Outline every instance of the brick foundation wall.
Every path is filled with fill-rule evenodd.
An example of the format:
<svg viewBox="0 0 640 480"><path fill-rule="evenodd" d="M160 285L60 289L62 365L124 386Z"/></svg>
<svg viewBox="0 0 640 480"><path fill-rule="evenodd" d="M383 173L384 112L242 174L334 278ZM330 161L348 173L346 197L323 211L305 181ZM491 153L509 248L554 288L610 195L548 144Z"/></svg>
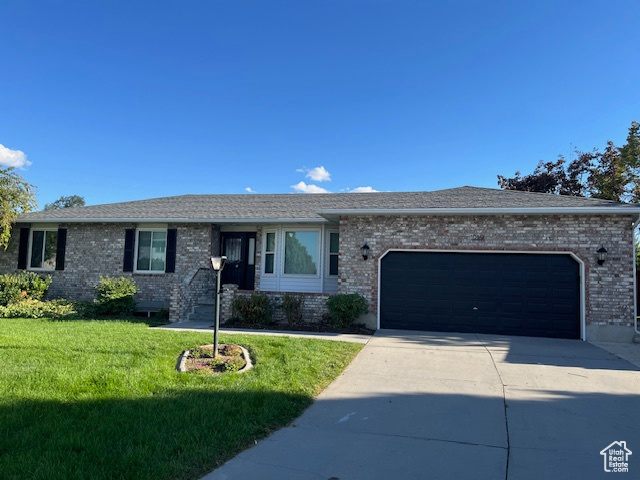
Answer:
<svg viewBox="0 0 640 480"><path fill-rule="evenodd" d="M378 259L389 249L485 250L498 251L565 251L573 253L584 262L586 279L586 325L611 325L629 327L633 325L633 279L632 216L569 215L557 216L510 215L498 216L399 216L355 216L343 217L340 222L340 262L339 293L359 293L368 300L370 312L377 313L378 279ZM608 251L608 258L603 266L597 264L596 251L602 244ZM364 261L359 249L366 242L371 249L369 260Z"/></svg>
<svg viewBox="0 0 640 480"><path fill-rule="evenodd" d="M221 322L225 322L232 318L232 310L231 306L234 299L239 296L249 297L254 294L262 294L267 295L274 305L279 305L285 292L238 290L237 285L230 284L222 286L221 309ZM303 309L303 321L306 323L319 323L328 312L326 305L327 300L330 295L321 293L295 293L296 296L301 296L304 302ZM285 324L287 323L284 311L280 308L274 308L272 320L278 323Z"/></svg>

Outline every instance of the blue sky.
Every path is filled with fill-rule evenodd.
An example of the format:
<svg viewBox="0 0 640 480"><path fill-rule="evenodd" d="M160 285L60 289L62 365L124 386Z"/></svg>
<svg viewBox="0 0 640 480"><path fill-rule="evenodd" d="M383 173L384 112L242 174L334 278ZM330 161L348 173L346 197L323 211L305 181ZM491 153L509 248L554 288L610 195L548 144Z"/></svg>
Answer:
<svg viewBox="0 0 640 480"><path fill-rule="evenodd" d="M584 150L604 146L608 139L622 145L631 121L640 119L640 65L637 48L640 5L636 0L503 2L489 1L226 1L210 0L142 1L4 0L0 3L0 145L0 158L6 164L29 160L19 172L37 188L40 206L64 195L82 195L92 204L192 193L295 192L294 187L340 192L362 187L391 191L431 190L466 185L497 187L495 175L531 171L539 160L555 160L560 153L569 156L573 147Z"/></svg>

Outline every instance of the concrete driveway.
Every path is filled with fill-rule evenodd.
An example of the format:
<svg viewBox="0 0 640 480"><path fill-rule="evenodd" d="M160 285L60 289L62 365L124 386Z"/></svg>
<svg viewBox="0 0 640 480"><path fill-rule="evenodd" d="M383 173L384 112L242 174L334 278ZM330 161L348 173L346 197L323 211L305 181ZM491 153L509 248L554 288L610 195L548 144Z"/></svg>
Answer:
<svg viewBox="0 0 640 480"><path fill-rule="evenodd" d="M290 426L275 433L205 477L209 480L246 479L385 479L431 478L436 479L580 479L615 478L616 474L604 472L604 458L599 452L615 441L624 441L633 454L629 458L629 478L640 478L640 368L596 346L580 341L465 334L445 334L397 331L379 331L340 377L320 395L316 403Z"/></svg>

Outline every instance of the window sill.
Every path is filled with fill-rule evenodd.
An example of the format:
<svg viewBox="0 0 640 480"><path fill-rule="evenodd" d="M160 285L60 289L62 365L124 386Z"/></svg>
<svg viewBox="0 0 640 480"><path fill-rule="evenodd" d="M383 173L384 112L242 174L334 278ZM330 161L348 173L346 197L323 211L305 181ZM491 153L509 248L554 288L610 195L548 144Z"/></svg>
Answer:
<svg viewBox="0 0 640 480"><path fill-rule="evenodd" d="M281 278L303 278L316 279L320 279L320 275L318 274L294 274L288 273L290 274L283 274L282 273Z"/></svg>

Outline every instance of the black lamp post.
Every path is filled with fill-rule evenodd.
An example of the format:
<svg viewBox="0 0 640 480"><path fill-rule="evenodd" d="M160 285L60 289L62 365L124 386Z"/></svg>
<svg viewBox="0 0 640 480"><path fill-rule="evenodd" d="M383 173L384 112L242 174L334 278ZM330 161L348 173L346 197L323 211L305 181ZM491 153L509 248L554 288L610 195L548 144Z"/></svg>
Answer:
<svg viewBox="0 0 640 480"><path fill-rule="evenodd" d="M363 260L367 260L368 257L370 252L370 247L365 243L361 248L361 252L363 259Z"/></svg>
<svg viewBox="0 0 640 480"><path fill-rule="evenodd" d="M603 265L606 259L608 251L602 246L597 250L597 261L598 265Z"/></svg>
<svg viewBox="0 0 640 480"><path fill-rule="evenodd" d="M216 291L215 314L214 336L213 353L215 359L218 355L218 336L220 312L220 304L221 282L221 274L226 262L226 256L220 256L216 257L211 257L210 259L213 270L216 272Z"/></svg>

